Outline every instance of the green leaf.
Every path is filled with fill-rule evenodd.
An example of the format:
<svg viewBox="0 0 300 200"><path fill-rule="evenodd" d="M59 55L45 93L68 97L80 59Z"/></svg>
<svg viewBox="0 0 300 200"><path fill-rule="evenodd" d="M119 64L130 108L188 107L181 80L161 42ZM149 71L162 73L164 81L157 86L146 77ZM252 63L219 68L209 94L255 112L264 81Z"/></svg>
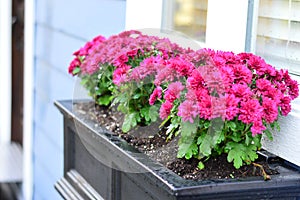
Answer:
<svg viewBox="0 0 300 200"><path fill-rule="evenodd" d="M149 110L150 107L144 107L146 108L142 108L140 111L141 116L145 118L146 121L150 121Z"/></svg>
<svg viewBox="0 0 300 200"><path fill-rule="evenodd" d="M248 146L250 143L250 139L248 135L249 134L245 134L245 144Z"/></svg>
<svg viewBox="0 0 300 200"><path fill-rule="evenodd" d="M183 143L179 145L179 146L177 157L179 158L183 158L184 156L187 160L188 159L192 158L193 155L197 155L198 153L198 148L196 144L192 142L193 143Z"/></svg>
<svg viewBox="0 0 300 200"><path fill-rule="evenodd" d="M110 104L113 99L113 96L111 95L102 95L104 96L100 96L97 100L97 103L100 105L105 105L106 106Z"/></svg>
<svg viewBox="0 0 300 200"><path fill-rule="evenodd" d="M194 123L190 123L189 121L183 122L181 124L181 133L182 137L193 137L193 139L195 135L193 135L197 132L198 126L198 119L195 119Z"/></svg>
<svg viewBox="0 0 300 200"><path fill-rule="evenodd" d="M198 153L198 147L194 140L198 127L198 120L195 120L195 123L190 123L189 121L181 123L181 137L179 141L179 145L177 158L178 157L180 158L185 157L186 159L190 159L193 155L197 155Z"/></svg>
<svg viewBox="0 0 300 200"><path fill-rule="evenodd" d="M249 161L245 160L247 164L248 164L252 163L250 162L255 160L259 157L258 156L256 152L257 148L253 145L251 145L247 146L244 150L244 151L247 156L244 158L250 159Z"/></svg>
<svg viewBox="0 0 300 200"><path fill-rule="evenodd" d="M158 108L157 106L151 106L149 110L149 116L151 120L151 122L155 122L157 119L159 115Z"/></svg>
<svg viewBox="0 0 300 200"><path fill-rule="evenodd" d="M279 121L275 121L273 122L275 126L275 128L278 130L276 131L280 131L280 126L278 122Z"/></svg>
<svg viewBox="0 0 300 200"><path fill-rule="evenodd" d="M233 132L231 136L228 137L230 138L235 142L240 142L242 139L240 132Z"/></svg>
<svg viewBox="0 0 300 200"><path fill-rule="evenodd" d="M253 136L253 140L251 141L253 141L253 145L257 147L258 149L261 148L262 145L261 142L262 135L260 134L256 135L254 138Z"/></svg>
<svg viewBox="0 0 300 200"><path fill-rule="evenodd" d="M82 85L86 85L86 84L89 80L87 78L83 77L81 80L80 84Z"/></svg>
<svg viewBox="0 0 300 200"><path fill-rule="evenodd" d="M211 151L214 145L212 143L212 137L210 136L211 135L205 134L204 138L203 138L199 147L199 152L205 156L207 156L211 155Z"/></svg>
<svg viewBox="0 0 300 200"><path fill-rule="evenodd" d="M227 157L228 162L232 162L233 160L234 164L234 166L237 170L238 169L243 165L243 161L242 159L243 155L243 151L242 153L238 148L233 148L235 149L230 150Z"/></svg>
<svg viewBox="0 0 300 200"><path fill-rule="evenodd" d="M197 166L200 170L204 169L205 167L205 166L202 161L200 161Z"/></svg>
<svg viewBox="0 0 300 200"><path fill-rule="evenodd" d="M233 162L234 167L237 169L238 169L244 164L242 163L250 164L250 163L258 158L258 156L256 152L257 148L255 145L251 145L247 146L243 144L233 142L229 142L228 144L227 142L226 148L229 149L227 159L228 162Z"/></svg>
<svg viewBox="0 0 300 200"><path fill-rule="evenodd" d="M235 131L237 127L236 123L231 121L230 120L227 124L228 127L233 131Z"/></svg>
<svg viewBox="0 0 300 200"><path fill-rule="evenodd" d="M122 131L126 133L127 132L133 127L135 127L137 125L136 114L137 113L132 113L128 115L125 115L124 120L122 127Z"/></svg>
<svg viewBox="0 0 300 200"><path fill-rule="evenodd" d="M270 141L273 141L273 136L270 130L266 129L264 132Z"/></svg>
<svg viewBox="0 0 300 200"><path fill-rule="evenodd" d="M73 75L79 74L78 73L81 71L80 66L79 68L78 66L74 68L72 72Z"/></svg>
<svg viewBox="0 0 300 200"><path fill-rule="evenodd" d="M211 121L205 121L203 125L204 127L205 128L209 128L211 124Z"/></svg>
<svg viewBox="0 0 300 200"><path fill-rule="evenodd" d="M141 93L137 93L131 98L135 99L139 99L141 97Z"/></svg>
<svg viewBox="0 0 300 200"><path fill-rule="evenodd" d="M236 130L240 131L244 131L245 129L245 124L241 122L237 122L236 125L237 125Z"/></svg>
<svg viewBox="0 0 300 200"><path fill-rule="evenodd" d="M225 132L222 130L219 135L218 139L217 139L216 143L219 144L223 141L225 140Z"/></svg>

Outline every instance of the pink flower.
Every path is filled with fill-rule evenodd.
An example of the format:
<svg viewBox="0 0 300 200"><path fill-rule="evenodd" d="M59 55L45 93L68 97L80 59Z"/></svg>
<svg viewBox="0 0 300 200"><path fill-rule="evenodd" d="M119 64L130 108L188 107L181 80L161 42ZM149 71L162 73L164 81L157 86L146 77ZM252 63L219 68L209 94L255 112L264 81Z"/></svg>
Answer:
<svg viewBox="0 0 300 200"><path fill-rule="evenodd" d="M241 103L240 111L239 112L240 114L238 119L247 124L253 123L261 120L263 111L263 109L258 100L254 99L249 99L246 101Z"/></svg>
<svg viewBox="0 0 300 200"><path fill-rule="evenodd" d="M276 72L275 68L265 62L261 57L251 54L249 54L249 61L248 59L247 63L250 69L255 70L256 74L259 74L257 75L262 76L266 74L272 76L276 76Z"/></svg>
<svg viewBox="0 0 300 200"><path fill-rule="evenodd" d="M238 65L232 65L233 70L234 78L235 83L246 84L250 84L252 80L252 73L246 66L241 64L236 64Z"/></svg>
<svg viewBox="0 0 300 200"><path fill-rule="evenodd" d="M190 123L193 123L194 121L194 117L195 119L198 114L198 109L197 104L196 104L192 101L187 100L183 102L182 102L178 108L178 116L181 116L183 121L190 121Z"/></svg>
<svg viewBox="0 0 300 200"><path fill-rule="evenodd" d="M173 104L171 102L167 101L163 103L160 108L160 114L159 112L160 117L162 120L167 118L169 115L173 106Z"/></svg>
<svg viewBox="0 0 300 200"><path fill-rule="evenodd" d="M80 49L73 53L73 55L78 56L86 56L91 53L91 51L104 41L105 41L105 38L102 36L100 35L96 37L90 41L86 43L84 47L80 48Z"/></svg>
<svg viewBox="0 0 300 200"><path fill-rule="evenodd" d="M204 80L199 70L198 69L194 69L192 72L192 74L188 77L187 82L187 87L192 89L196 89L200 87L203 87L204 85Z"/></svg>
<svg viewBox="0 0 300 200"><path fill-rule="evenodd" d="M240 101L245 101L253 96L253 93L247 85L243 84L233 84L231 89L230 91L235 97L236 98Z"/></svg>
<svg viewBox="0 0 300 200"><path fill-rule="evenodd" d="M164 65L165 61L159 56L152 56L148 58L146 58L142 61L141 61L140 65L133 69L130 78L132 80L137 80L135 81L141 80L150 75L152 75L156 74L158 69L160 68L164 68L162 66Z"/></svg>
<svg viewBox="0 0 300 200"><path fill-rule="evenodd" d="M211 118L220 118L225 119L226 115L226 100L224 96L214 97L216 96L211 96L212 108L212 114Z"/></svg>
<svg viewBox="0 0 300 200"><path fill-rule="evenodd" d="M170 58L168 65L169 63L170 68L174 69L177 73L179 73L180 76L189 76L193 70L194 68L194 67L191 63L186 61L186 60L181 57Z"/></svg>
<svg viewBox="0 0 300 200"><path fill-rule="evenodd" d="M150 96L149 101L150 106L151 105L155 105L154 104L156 100L156 99L160 99L162 96L162 89L161 87L157 87L157 89L156 87Z"/></svg>
<svg viewBox="0 0 300 200"><path fill-rule="evenodd" d="M237 99L233 94L227 94L225 95L226 99L226 120L231 120L235 117L236 117L239 111L238 105L239 101L238 97Z"/></svg>
<svg viewBox="0 0 300 200"><path fill-rule="evenodd" d="M157 66L157 72L155 76L154 84L157 86L161 85L161 84L174 81L175 77L177 77L176 71L170 67L167 63L169 62L167 61L165 61L164 64L160 65Z"/></svg>
<svg viewBox="0 0 300 200"><path fill-rule="evenodd" d="M121 66L126 65L126 61L127 63L129 59L127 55L123 54L122 54L116 58L113 62L113 65L117 67L117 68L119 67L123 67Z"/></svg>
<svg viewBox="0 0 300 200"><path fill-rule="evenodd" d="M212 101L210 96L209 95L204 98L201 98L201 101L198 101L198 107L199 115L201 118L208 119L208 120L212 118Z"/></svg>
<svg viewBox="0 0 300 200"><path fill-rule="evenodd" d="M257 120L259 121L255 121L251 127L252 136L254 137L258 134L262 134L262 133L266 128L263 124L261 120Z"/></svg>
<svg viewBox="0 0 300 200"><path fill-rule="evenodd" d="M258 95L262 94L264 96L272 99L272 101L273 99L276 106L279 102L282 95L281 96L281 92L276 89L269 80L263 79L258 79L256 82L256 87L257 87L259 92Z"/></svg>
<svg viewBox="0 0 300 200"><path fill-rule="evenodd" d="M278 114L278 110L276 102L275 102L271 99L267 97L264 97L263 100L262 105L264 109L263 116L263 118L267 121L265 122L272 123L277 119Z"/></svg>
<svg viewBox="0 0 300 200"><path fill-rule="evenodd" d="M164 95L164 99L166 99L166 100L171 102L172 104L174 100L179 98L180 96L181 91L184 89L184 86L181 84L182 83L177 81L177 82L170 83L167 90L166 91Z"/></svg>
<svg viewBox="0 0 300 200"><path fill-rule="evenodd" d="M224 65L219 68L222 79L222 81L225 87L227 92L231 91L230 90L230 88L234 81L234 73L232 68L226 65Z"/></svg>
<svg viewBox="0 0 300 200"><path fill-rule="evenodd" d="M130 68L131 67L127 65L123 65L123 66L116 69L113 74L113 83L119 86L119 85L125 81L127 77L126 75L128 71Z"/></svg>
<svg viewBox="0 0 300 200"><path fill-rule="evenodd" d="M80 59L79 61L78 57L77 57L73 59L68 68L68 72L74 76L75 74L74 75L73 71L75 68L80 66L81 64Z"/></svg>
<svg viewBox="0 0 300 200"><path fill-rule="evenodd" d="M135 49L128 51L127 54L128 57L133 57L137 55L138 53L138 49Z"/></svg>
<svg viewBox="0 0 300 200"><path fill-rule="evenodd" d="M283 116L287 116L288 114L291 110L291 104L290 106L291 98L288 96L286 96L282 98L280 103L279 105L281 108L281 112Z"/></svg>

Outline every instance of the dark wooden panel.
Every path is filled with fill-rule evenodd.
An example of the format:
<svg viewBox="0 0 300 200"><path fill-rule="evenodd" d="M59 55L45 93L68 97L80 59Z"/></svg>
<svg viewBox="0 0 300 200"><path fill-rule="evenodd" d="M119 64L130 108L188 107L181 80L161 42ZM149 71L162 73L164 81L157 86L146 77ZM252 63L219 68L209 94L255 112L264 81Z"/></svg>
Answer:
<svg viewBox="0 0 300 200"><path fill-rule="evenodd" d="M23 76L24 68L23 70L24 48L24 0L13 0L12 11L13 20L12 29L12 110L11 133L12 131L11 137L12 141L15 141L22 144L23 136Z"/></svg>

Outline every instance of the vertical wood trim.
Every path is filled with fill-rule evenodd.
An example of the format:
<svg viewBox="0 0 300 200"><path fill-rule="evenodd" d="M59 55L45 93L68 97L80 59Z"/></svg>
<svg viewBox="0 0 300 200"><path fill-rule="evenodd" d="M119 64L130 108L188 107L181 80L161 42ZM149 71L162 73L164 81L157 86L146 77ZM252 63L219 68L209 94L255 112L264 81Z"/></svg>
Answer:
<svg viewBox="0 0 300 200"><path fill-rule="evenodd" d="M24 158L23 167L24 171L23 184L23 193L24 199L32 199L33 184L32 169L33 162L32 155L32 149L33 127L33 95L34 89L33 85L34 81L34 42L35 20L35 5L34 0L25 0L24 25L24 85L24 101L23 134L23 154L24 152L23 160Z"/></svg>
<svg viewBox="0 0 300 200"><path fill-rule="evenodd" d="M11 118L11 140L18 143L22 145L23 135L23 74L24 70L23 66L24 56L23 58L24 46L24 0L12 0L12 15L14 19L12 26L12 62L11 60L12 68L12 87Z"/></svg>
<svg viewBox="0 0 300 200"><path fill-rule="evenodd" d="M11 122L11 26L12 18L11 16L12 4L11 0L6 0L4 1L0 0L0 28L1 32L0 37L0 65L1 69L0 78L0 92L1 96L0 103L0 143L6 143L10 142L11 126L10 128Z"/></svg>

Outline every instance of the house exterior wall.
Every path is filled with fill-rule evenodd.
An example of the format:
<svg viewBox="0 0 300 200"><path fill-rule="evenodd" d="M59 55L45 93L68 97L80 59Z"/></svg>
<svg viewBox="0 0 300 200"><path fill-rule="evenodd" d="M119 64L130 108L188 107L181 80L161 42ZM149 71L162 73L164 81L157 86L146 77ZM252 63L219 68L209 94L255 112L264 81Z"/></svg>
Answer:
<svg viewBox="0 0 300 200"><path fill-rule="evenodd" d="M56 100L63 99L72 99L74 87L75 79L68 74L67 68L72 58L72 53L82 46L87 41L100 34L106 36L117 33L125 29L125 17L126 1L118 0L89 0L85 1L75 0L36 0L35 31L34 88L33 135L32 151L33 155L33 199L61 199L54 188L54 184L63 174L63 120L62 116L52 103Z"/></svg>

